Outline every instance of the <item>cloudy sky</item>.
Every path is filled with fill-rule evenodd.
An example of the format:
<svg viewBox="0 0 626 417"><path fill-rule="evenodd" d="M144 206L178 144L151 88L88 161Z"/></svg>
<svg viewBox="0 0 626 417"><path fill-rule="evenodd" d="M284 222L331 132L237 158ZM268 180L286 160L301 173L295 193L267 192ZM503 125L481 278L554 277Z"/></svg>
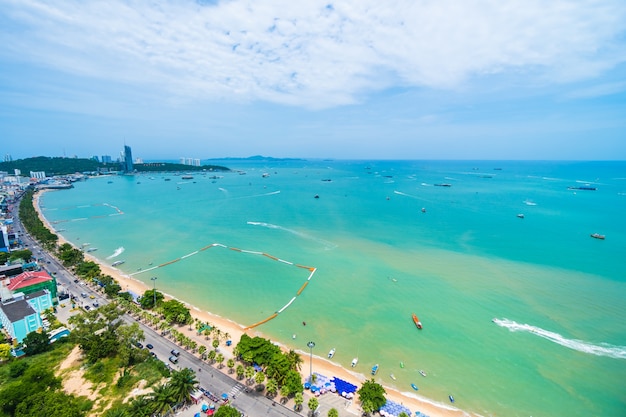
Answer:
<svg viewBox="0 0 626 417"><path fill-rule="evenodd" d="M276 157L370 159L626 159L626 2L622 0L378 0L312 1L104 0L0 0L0 152L16 159L37 155L58 156L118 155L125 142L132 147L134 156L150 159L244 157L258 154Z"/></svg>

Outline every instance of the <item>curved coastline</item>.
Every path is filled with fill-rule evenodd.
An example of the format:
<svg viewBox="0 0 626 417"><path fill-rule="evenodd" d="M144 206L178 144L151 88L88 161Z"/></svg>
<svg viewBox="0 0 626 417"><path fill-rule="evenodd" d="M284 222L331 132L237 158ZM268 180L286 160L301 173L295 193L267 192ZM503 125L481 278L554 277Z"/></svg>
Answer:
<svg viewBox="0 0 626 417"><path fill-rule="evenodd" d="M406 406L414 412L418 411L431 417L479 416L478 414L470 413L449 405L445 404L408 392L402 392L394 388L384 385L387 399ZM189 307L192 317L211 324L230 334L232 339L237 342L244 333L254 336L267 337L257 328L246 331L244 326L231 320L211 312L203 310L186 302L182 299L170 294L164 293L165 299L177 299ZM323 357L313 355L313 367L315 372L330 377L335 376L359 386L368 378L361 373L351 371ZM118 269L108 265L90 253L85 253L85 258L98 264L102 272L114 278L124 290L129 290L139 295L150 289L148 285L143 282L124 273ZM47 190L41 190L33 196L33 205L44 225L58 236L58 244L67 243L77 248L77 246L58 233L44 215L40 207L40 198ZM356 416L361 415L360 406L354 401L344 411ZM298 349L293 349L302 356L305 365L308 361L309 352ZM224 345L221 349L230 357L232 357L232 346L229 351ZM281 343L276 343L283 349L288 350L291 348ZM305 403L309 392L305 390ZM306 372L300 371L304 380ZM342 416L343 411L338 410Z"/></svg>

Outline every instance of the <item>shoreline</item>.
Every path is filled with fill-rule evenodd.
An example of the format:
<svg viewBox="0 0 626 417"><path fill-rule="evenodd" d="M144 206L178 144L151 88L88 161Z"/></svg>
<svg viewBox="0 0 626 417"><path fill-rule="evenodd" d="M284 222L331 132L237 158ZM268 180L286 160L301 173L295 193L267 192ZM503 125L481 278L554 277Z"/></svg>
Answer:
<svg viewBox="0 0 626 417"><path fill-rule="evenodd" d="M401 392L396 389L383 385L386 392L385 397L389 400L407 407L413 412L419 411L431 417L453 417L478 415L458 409L454 406L436 402L427 398L419 398L414 394ZM240 339L241 335L245 333L252 337L257 336L269 339L257 328L246 331L242 325L219 315L199 308L167 293L163 293L165 299L176 299L186 305L189 309L192 317L208 323L224 332L229 333L231 338L235 343L229 349L225 345L220 346L220 351L224 353L226 357L232 357L232 349ZM334 363L321 356L313 355L313 372L329 377L337 377L359 386L368 379L368 375L359 372L355 372ZM151 287L144 282L125 274L120 270L105 263L91 254L84 252L84 256L88 260L98 264L103 274L109 275L115 279L124 291L131 291L140 296ZM33 205L40 219L49 230L58 236L58 245L67 243L78 249L80 249L57 232L53 226L45 217L40 207L40 196L50 190L40 190L33 196ZM303 358L302 369L306 370L309 363L309 353L299 349L293 349ZM362 414L359 406L355 401L345 411L358 416ZM305 405L311 395L309 391L304 390ZM308 379L308 373L300 370L303 380ZM278 343L282 350L290 350L285 344ZM196 338L200 344L204 344L204 339ZM187 332L187 325L180 329ZM196 334L193 330L192 336Z"/></svg>

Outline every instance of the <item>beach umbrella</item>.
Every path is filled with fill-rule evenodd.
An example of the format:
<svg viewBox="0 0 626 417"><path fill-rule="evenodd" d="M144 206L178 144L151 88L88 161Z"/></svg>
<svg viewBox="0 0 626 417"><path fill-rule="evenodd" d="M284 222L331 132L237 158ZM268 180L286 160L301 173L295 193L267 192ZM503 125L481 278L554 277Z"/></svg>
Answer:
<svg viewBox="0 0 626 417"><path fill-rule="evenodd" d="M208 405L206 404L202 404L202 411L205 412L208 410Z"/></svg>
<svg viewBox="0 0 626 417"><path fill-rule="evenodd" d="M201 414L200 413L196 413L195 412L194 417L201 417Z"/></svg>
<svg viewBox="0 0 626 417"><path fill-rule="evenodd" d="M224 393L222 395L222 399L224 400L228 399L228 394Z"/></svg>

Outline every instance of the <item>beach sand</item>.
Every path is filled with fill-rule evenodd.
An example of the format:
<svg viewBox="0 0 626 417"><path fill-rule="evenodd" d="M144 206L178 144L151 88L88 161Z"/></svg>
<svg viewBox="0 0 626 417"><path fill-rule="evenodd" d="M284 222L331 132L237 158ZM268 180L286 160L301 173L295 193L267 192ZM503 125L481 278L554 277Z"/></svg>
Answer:
<svg viewBox="0 0 626 417"><path fill-rule="evenodd" d="M427 399L421 399L416 396L404 394L388 386L384 386L387 399L405 406L414 412L419 411L432 417L470 416L471 414L448 405L438 405ZM252 337L256 336L265 337L259 328L244 331L244 326L210 312L201 310L196 307L186 303L190 310L192 317L218 328L224 333L229 333L234 343L231 347L221 346L220 351L227 358L233 357L232 349L240 339L243 333L247 333ZM359 387L370 376L350 371L324 358L313 355L313 372L329 377L338 377ZM103 263L92 255L85 253L85 258L98 264L103 274L109 275L115 279L124 291L130 291L136 294L141 295L151 288L144 283L124 274L119 270ZM39 199L44 191L40 191L34 194L33 204L43 223L59 237L58 244L69 243L63 236L56 232L54 228L43 215L39 203ZM189 331L187 325L178 329L201 344L207 344L203 336L198 336L194 330ZM361 409L357 400L347 409L338 410L342 416L347 412L354 415L361 416ZM309 369L310 365L309 359L310 353L296 349L304 361L302 365L303 370ZM305 410L310 395L309 391L305 390ZM308 378L308 372L301 371L303 379ZM165 299L175 298L164 293ZM281 347L286 350L285 346Z"/></svg>

